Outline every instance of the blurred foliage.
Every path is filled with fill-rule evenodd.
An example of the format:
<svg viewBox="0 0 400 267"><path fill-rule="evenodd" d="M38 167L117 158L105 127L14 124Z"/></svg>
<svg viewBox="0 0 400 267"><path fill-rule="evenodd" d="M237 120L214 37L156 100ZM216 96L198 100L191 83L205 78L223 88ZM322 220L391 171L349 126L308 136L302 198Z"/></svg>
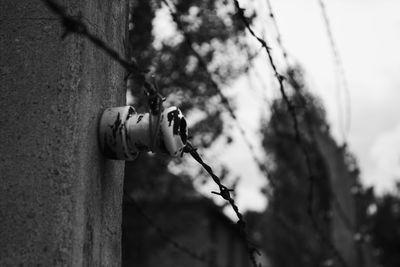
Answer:
<svg viewBox="0 0 400 267"><path fill-rule="evenodd" d="M198 65L197 59L193 56L186 42L184 42L183 37L172 20L162 21L162 25L155 25L159 27L164 27L167 32L171 30L177 32L166 40L161 39L161 46L154 44L155 37L153 33L156 14L162 9L168 13L167 9L159 1L131 0L133 2L132 19L134 26L132 33L129 38L130 55L134 57L140 66L145 69L150 69L156 78L162 94L170 97L169 101L179 106L185 113L189 110L194 108L209 115L221 111L221 107L215 103L216 91L211 85L207 75ZM246 68L251 51L244 40L244 29L241 22L234 19L233 11L228 4L222 4L226 1L210 0L206 1L194 0L176 1L176 8L186 32L190 37L193 45L208 63L211 70L226 84L240 75ZM234 54L228 58L221 55L228 51Z"/></svg>

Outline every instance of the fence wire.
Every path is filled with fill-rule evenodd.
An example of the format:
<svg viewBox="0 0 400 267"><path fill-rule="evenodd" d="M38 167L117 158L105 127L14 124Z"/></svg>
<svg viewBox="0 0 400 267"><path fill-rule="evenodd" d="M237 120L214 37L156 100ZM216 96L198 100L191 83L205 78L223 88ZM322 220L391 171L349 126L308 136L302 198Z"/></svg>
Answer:
<svg viewBox="0 0 400 267"><path fill-rule="evenodd" d="M344 70L341 61L340 56L336 47L336 43L334 40L326 10L325 6L322 0L319 0L320 5L325 24L333 55L334 55L336 66L337 64L337 69L341 69L340 75L345 76ZM286 64L288 68L292 68L288 58L288 53L286 48L283 44L282 39L282 34L279 27L272 5L271 0L266 0L268 8L269 15L273 22L275 30L277 36L276 39L281 51ZM347 228L355 234L357 233L356 227L347 216L336 195L333 191L332 201L337 210L339 215ZM348 92L349 90L347 83L344 76L344 83L345 91ZM315 143L315 138L313 134L310 135L313 137ZM344 143L347 143L346 138ZM345 133L343 137L345 139ZM310 128L310 125L307 126ZM347 108L350 109L350 107ZM308 121L305 122L308 123Z"/></svg>
<svg viewBox="0 0 400 267"><path fill-rule="evenodd" d="M311 158L308 150L305 143L302 140L298 122L296 112L295 106L290 101L285 90L284 83L284 76L279 73L271 53L270 48L265 40L257 35L254 31L244 13L244 9L242 9L240 5L238 0L233 0L238 16L244 24L250 33L260 44L264 48L267 53L269 62L274 72L276 78L279 84L280 91L283 99L287 106L288 110L293 122L293 127L295 132L295 136L298 144L303 153L305 160L308 173L309 183L310 185L308 199L308 213L312 222L312 224L321 241L326 244L329 249L333 252L335 256L344 267L348 267L348 265L340 253L328 237L324 233L318 224L312 209L313 195L314 189L315 179L311 165Z"/></svg>

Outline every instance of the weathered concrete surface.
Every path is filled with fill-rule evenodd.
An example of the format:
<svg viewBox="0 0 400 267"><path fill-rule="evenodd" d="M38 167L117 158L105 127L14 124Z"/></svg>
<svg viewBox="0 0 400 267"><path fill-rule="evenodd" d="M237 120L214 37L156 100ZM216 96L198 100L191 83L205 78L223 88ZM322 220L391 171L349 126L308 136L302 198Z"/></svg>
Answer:
<svg viewBox="0 0 400 267"><path fill-rule="evenodd" d="M1 106L0 129L0 266L120 266L122 184L124 163L106 160L99 151L97 136L97 124L103 108L125 104L125 94L122 68L81 37L70 35L64 41L60 40L62 29L59 20L38 0L1 0L0 5L0 102ZM58 1L67 7L71 14L82 14L86 23L90 22L90 28L123 54L122 38L124 34L127 6L125 0L92 0L82 1Z"/></svg>

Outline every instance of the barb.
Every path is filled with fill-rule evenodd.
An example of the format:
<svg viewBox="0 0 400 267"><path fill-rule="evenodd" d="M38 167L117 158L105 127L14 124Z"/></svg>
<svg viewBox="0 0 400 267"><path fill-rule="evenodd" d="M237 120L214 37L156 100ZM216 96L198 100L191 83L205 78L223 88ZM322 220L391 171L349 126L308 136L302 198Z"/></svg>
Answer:
<svg viewBox="0 0 400 267"><path fill-rule="evenodd" d="M259 251L254 246L250 245L250 241L247 235L245 227L247 227L243 217L236 204L234 199L230 195L233 190L228 188L221 183L220 179L213 171L211 167L204 162L199 154L198 155L197 149L192 146L190 142L188 142L184 150L184 153L189 153L207 172L212 178L214 182L218 185L220 192L211 192L220 196L229 203L238 218L237 225L238 226L240 235L243 240L244 241L252 263L254 267L261 267L261 264L258 264L255 258L256 253L260 255Z"/></svg>
<svg viewBox="0 0 400 267"><path fill-rule="evenodd" d="M139 213L146 221L156 232L164 241L170 244L175 248L181 252L198 261L207 266L213 265L214 267L215 263L205 257L200 255L192 250L173 239L150 218L146 213L140 206L136 200L132 197L130 197L128 202L124 202L125 205L129 205L134 206Z"/></svg>
<svg viewBox="0 0 400 267"><path fill-rule="evenodd" d="M332 54L334 58L334 63L336 68L338 101L339 101L338 105L339 119L340 121L342 118L342 114L345 118L343 133L343 141L346 145L348 135L350 131L351 119L351 110L350 91L346 75L341 57L334 38L332 30L331 25L324 1L322 0L318 0L325 25L326 30L330 45ZM345 93L345 107L344 114L341 113L340 98L340 89L341 85Z"/></svg>
<svg viewBox="0 0 400 267"><path fill-rule="evenodd" d="M68 15L64 7L51 0L42 0L47 7L60 18L61 21L64 28L64 32L60 38L65 39L70 34L76 34L86 38L99 49L101 50L118 63L128 72L128 76L132 75L142 84L146 94L149 99L149 106L153 114L159 114L159 102L165 100L157 91L152 84L148 82L145 75L148 71L140 69L134 60L130 61L127 60L123 57L115 50L106 44L102 39L90 32L89 28L87 26L83 21L82 16L74 16Z"/></svg>

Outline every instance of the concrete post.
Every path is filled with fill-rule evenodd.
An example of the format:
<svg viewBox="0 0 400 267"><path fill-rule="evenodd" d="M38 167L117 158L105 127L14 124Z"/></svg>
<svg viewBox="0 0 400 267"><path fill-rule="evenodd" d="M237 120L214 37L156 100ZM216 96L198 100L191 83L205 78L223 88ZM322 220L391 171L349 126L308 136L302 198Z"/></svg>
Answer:
<svg viewBox="0 0 400 267"><path fill-rule="evenodd" d="M60 38L63 31L59 20L38 0L1 0L0 5L0 106L0 266L120 266L121 242L121 210L124 163L105 159L100 152L97 136L98 120L103 110L108 107L125 105L124 71L120 66L82 37L70 34L63 42ZM127 5L125 0L102 1L98 0L81 0L59 1L72 14L81 14L91 30L122 54L124 53L122 41L125 30Z"/></svg>

